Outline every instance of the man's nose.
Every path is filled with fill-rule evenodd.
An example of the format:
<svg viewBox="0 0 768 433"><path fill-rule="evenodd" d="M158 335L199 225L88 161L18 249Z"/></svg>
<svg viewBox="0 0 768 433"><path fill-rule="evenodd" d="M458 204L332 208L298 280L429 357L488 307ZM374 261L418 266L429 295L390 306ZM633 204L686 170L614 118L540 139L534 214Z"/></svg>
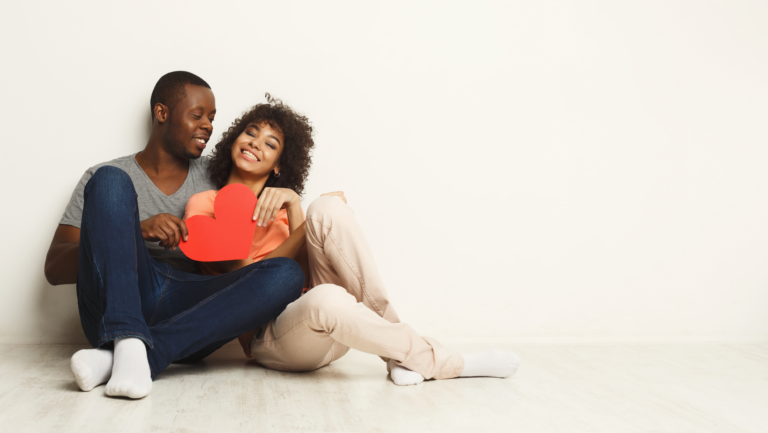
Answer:
<svg viewBox="0 0 768 433"><path fill-rule="evenodd" d="M212 132L213 128L212 122L209 119L205 118L203 119L205 119L200 126L200 128L205 130L209 132L209 134Z"/></svg>

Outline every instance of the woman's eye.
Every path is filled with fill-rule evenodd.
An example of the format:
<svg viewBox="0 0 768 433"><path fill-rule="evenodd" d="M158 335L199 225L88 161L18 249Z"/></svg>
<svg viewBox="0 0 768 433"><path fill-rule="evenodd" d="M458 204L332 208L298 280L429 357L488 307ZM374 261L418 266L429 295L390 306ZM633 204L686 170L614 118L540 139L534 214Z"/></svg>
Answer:
<svg viewBox="0 0 768 433"><path fill-rule="evenodd" d="M252 137L256 137L254 136L256 135L250 132L246 132L246 134Z"/></svg>
<svg viewBox="0 0 768 433"><path fill-rule="evenodd" d="M270 143L267 143L270 148L274 150L275 148L275 146Z"/></svg>

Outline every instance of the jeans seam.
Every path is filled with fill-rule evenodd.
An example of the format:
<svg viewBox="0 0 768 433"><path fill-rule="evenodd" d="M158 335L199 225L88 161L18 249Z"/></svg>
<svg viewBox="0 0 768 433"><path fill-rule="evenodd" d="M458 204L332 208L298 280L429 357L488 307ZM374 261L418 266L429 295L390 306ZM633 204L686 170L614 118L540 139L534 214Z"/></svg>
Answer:
<svg viewBox="0 0 768 433"><path fill-rule="evenodd" d="M193 307L170 319L163 327L164 328L169 326L176 321L193 312L206 304L217 297L231 289L233 287L249 277L258 270L260 270L260 267L253 267L255 268L225 288L215 293Z"/></svg>
<svg viewBox="0 0 768 433"><path fill-rule="evenodd" d="M156 305L152 316L147 326L149 327L153 326L155 318L158 312L160 306L164 298L167 293L167 289L169 286L170 279L168 275L166 275L165 282L159 298Z"/></svg>
<svg viewBox="0 0 768 433"><path fill-rule="evenodd" d="M122 333L112 334L108 335L99 339L97 343L99 347L103 344L109 341L114 341L115 339L132 337L141 339L144 342L149 346L150 350L154 348L153 343L147 339L147 337L142 334L134 332L120 332Z"/></svg>
<svg viewBox="0 0 768 433"><path fill-rule="evenodd" d="M99 315L99 316L100 321L103 317L103 313L99 310L99 308L95 306L92 301L88 299L80 288L78 286L77 290L83 300L89 304Z"/></svg>

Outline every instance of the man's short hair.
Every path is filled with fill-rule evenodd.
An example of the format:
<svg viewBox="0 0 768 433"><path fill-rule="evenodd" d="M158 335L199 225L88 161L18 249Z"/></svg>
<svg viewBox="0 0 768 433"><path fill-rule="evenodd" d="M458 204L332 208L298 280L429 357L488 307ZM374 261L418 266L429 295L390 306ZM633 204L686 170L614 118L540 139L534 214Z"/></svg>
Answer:
<svg viewBox="0 0 768 433"><path fill-rule="evenodd" d="M184 71L176 71L165 74L161 77L156 84L152 92L150 100L151 115L154 119L154 107L157 103L161 103L165 105L172 111L176 104L186 97L185 87L187 84L205 87L210 89L210 85L200 77L192 73Z"/></svg>

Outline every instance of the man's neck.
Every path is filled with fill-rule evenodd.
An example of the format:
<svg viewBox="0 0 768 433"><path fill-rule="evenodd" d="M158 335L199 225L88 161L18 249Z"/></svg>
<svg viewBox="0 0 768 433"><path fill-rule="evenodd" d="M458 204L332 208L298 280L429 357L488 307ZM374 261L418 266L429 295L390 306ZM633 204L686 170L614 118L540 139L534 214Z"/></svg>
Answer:
<svg viewBox="0 0 768 433"><path fill-rule="evenodd" d="M182 172L186 175L189 165L189 159L173 155L166 151L162 143L151 138L143 151L136 155L136 160L147 175L151 177L165 177Z"/></svg>
<svg viewBox="0 0 768 433"><path fill-rule="evenodd" d="M141 168L160 191L169 196L176 192L184 183L188 174L189 168L189 159L176 156L166 151L161 141L153 133L144 150L137 154L135 158Z"/></svg>

